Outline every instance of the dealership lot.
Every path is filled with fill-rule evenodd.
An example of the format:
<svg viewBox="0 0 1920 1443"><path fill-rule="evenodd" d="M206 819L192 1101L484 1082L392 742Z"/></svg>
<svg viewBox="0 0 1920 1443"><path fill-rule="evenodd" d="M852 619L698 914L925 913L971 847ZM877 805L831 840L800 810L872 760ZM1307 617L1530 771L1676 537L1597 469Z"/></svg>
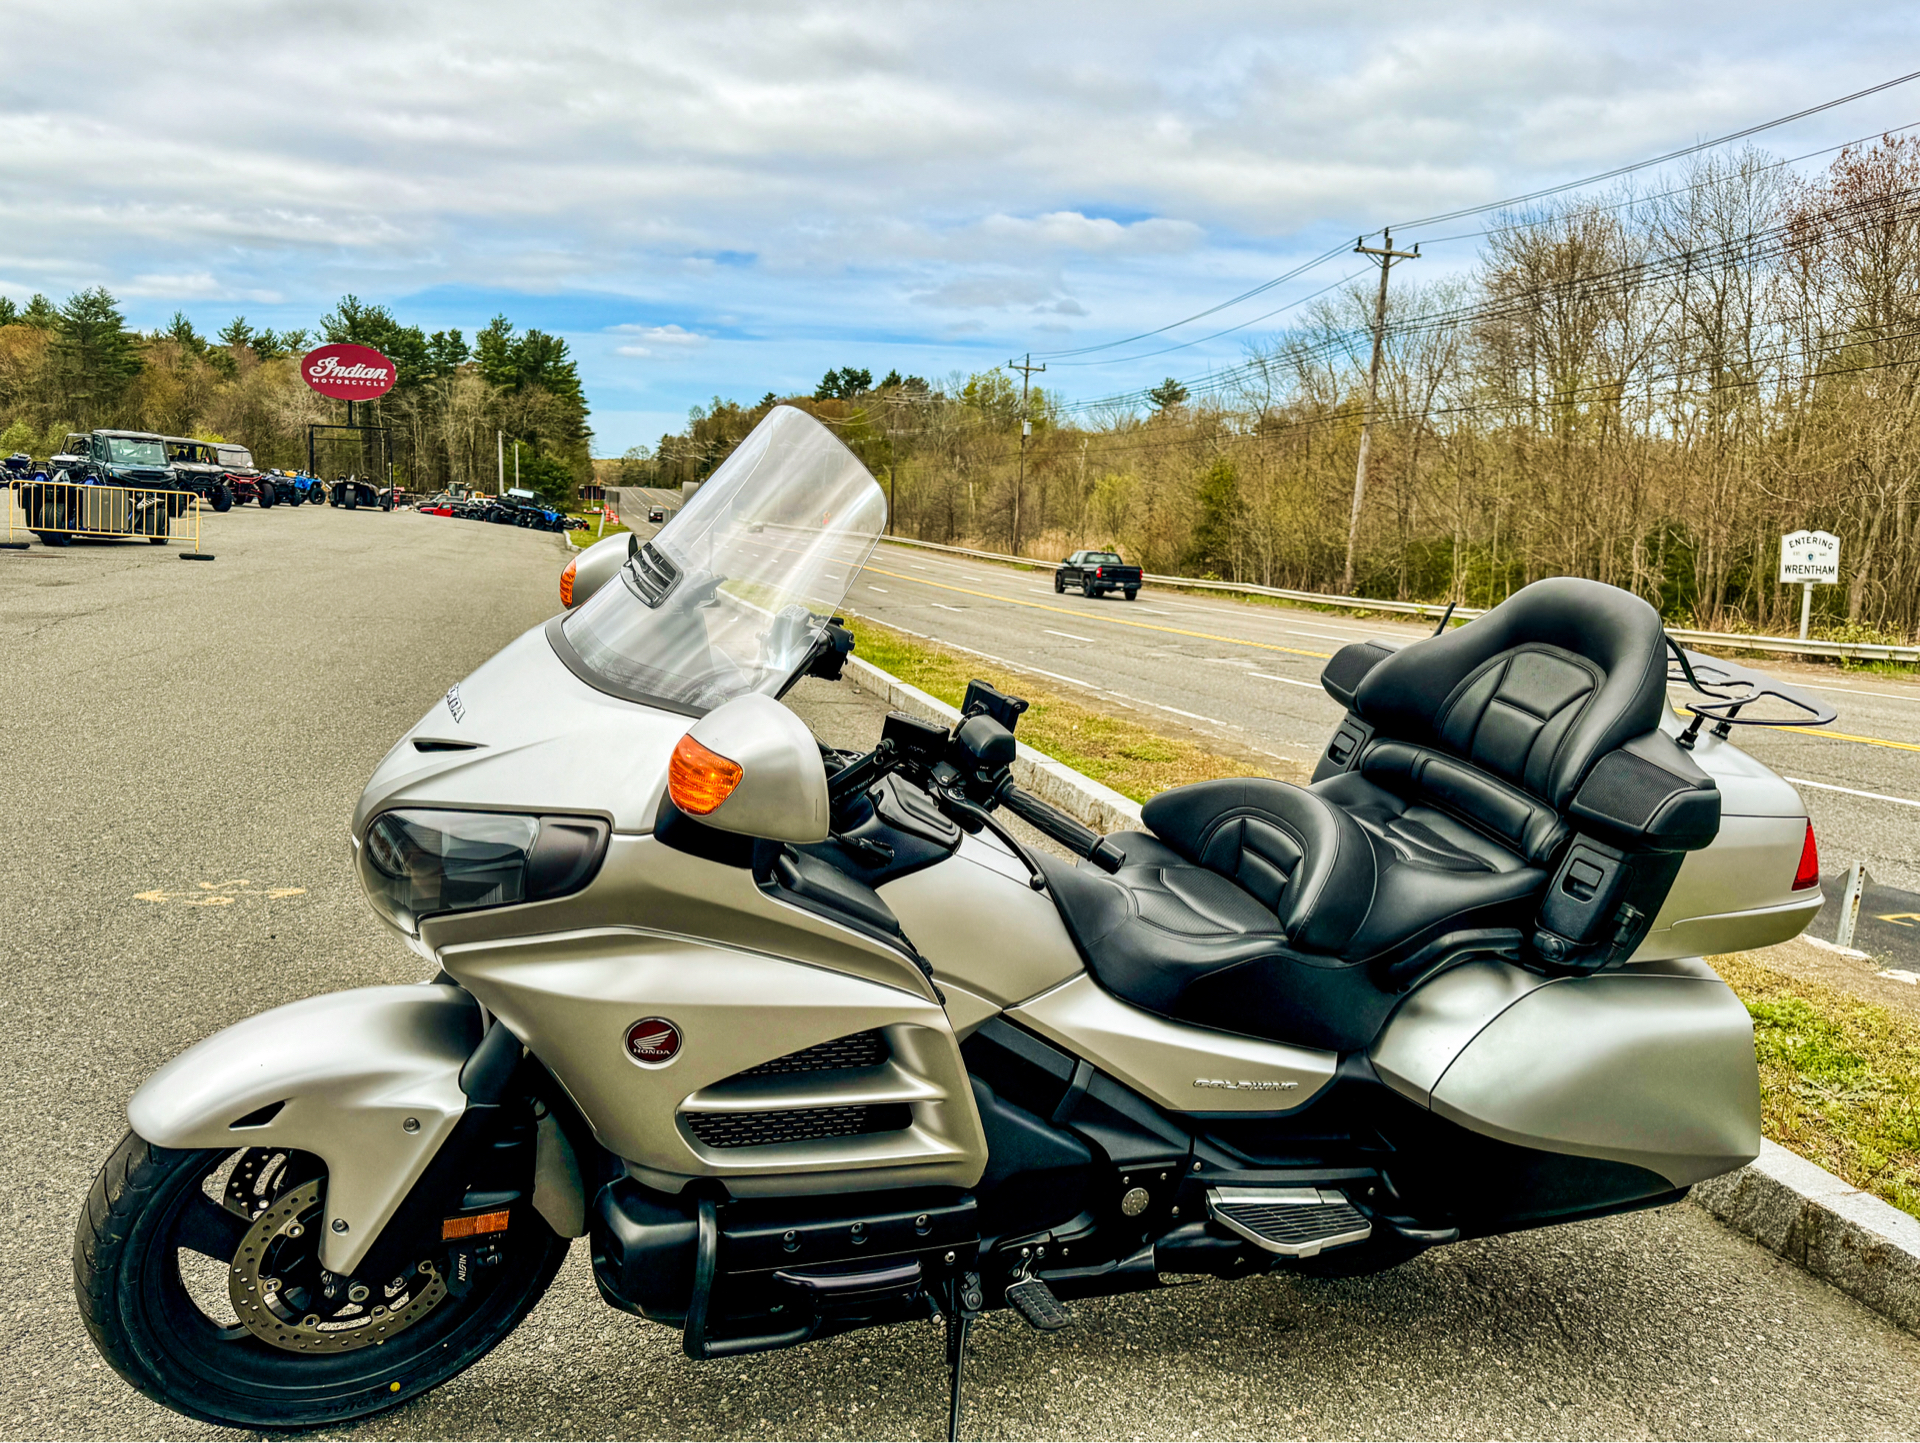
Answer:
<svg viewBox="0 0 1920 1443"><path fill-rule="evenodd" d="M123 1101L140 1078L188 1043L255 1010L324 989L420 979L425 967L375 922L345 864L345 823L365 777L395 738L464 673L554 610L562 554L553 536L327 508L301 517L295 545L272 513L238 510L208 529L217 562L190 567L142 544L0 554L0 724L5 883L0 889L0 971L12 1009L0 1201L10 1222L0 1321L0 1432L12 1437L199 1436L207 1431L148 1405L100 1364L74 1315L67 1262L75 1213L93 1170L124 1128ZM1204 1285L1078 1306L1079 1327L1044 1338L1001 1316L981 1328L969 1376L968 1436L1912 1436L1920 1432L1920 1343L1687 1206L1450 1248L1376 1279ZM353 1431L367 1437L935 1437L944 1423L938 1331L928 1324L836 1339L781 1354L694 1365L670 1332L602 1307L577 1247L550 1295L518 1333L479 1366L437 1393ZM878 704L810 681L793 703L833 741L872 736Z"/></svg>

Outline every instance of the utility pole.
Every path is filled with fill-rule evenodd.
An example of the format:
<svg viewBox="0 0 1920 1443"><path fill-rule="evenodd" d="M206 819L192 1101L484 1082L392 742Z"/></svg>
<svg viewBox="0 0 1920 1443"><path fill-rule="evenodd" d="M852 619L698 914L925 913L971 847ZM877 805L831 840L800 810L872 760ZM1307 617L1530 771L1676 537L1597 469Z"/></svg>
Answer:
<svg viewBox="0 0 1920 1443"><path fill-rule="evenodd" d="M1354 553L1368 470L1371 432L1374 422L1379 372L1381 368L1389 271L1395 261L1419 258L1418 243L1410 253L1393 250L1390 230L1384 230L1382 248L1366 247L1363 236L1357 239L1355 252L1377 258L1380 274L1373 330L1367 399L1360 442L1343 573L1342 593L1352 595L1354 584Z"/></svg>
<svg viewBox="0 0 1920 1443"><path fill-rule="evenodd" d="M1046 365L1035 366L1031 364L1031 353L1026 353L1023 363L1008 362L1008 368L1021 370L1023 374L1021 398L1021 430L1019 464L1014 501L1012 525L1012 551L1014 555L1020 555L1021 514L1024 485L1024 460L1031 429L1028 402L1030 379L1034 371L1045 373Z"/></svg>
<svg viewBox="0 0 1920 1443"><path fill-rule="evenodd" d="M496 495L502 495L505 491L504 476L505 472L504 459L504 432L498 429L496 433L497 453L497 482Z"/></svg>

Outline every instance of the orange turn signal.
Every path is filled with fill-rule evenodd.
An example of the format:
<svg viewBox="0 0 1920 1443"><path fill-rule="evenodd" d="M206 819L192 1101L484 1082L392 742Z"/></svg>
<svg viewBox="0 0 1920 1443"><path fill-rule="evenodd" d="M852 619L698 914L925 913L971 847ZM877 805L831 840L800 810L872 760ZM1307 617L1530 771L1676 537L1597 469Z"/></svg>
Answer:
<svg viewBox="0 0 1920 1443"><path fill-rule="evenodd" d="M672 753L669 769L669 794L675 805L684 812L699 816L710 814L727 799L742 779L743 770L739 764L712 751L693 738L690 733L682 737Z"/></svg>
<svg viewBox="0 0 1920 1443"><path fill-rule="evenodd" d="M571 608L573 601L573 591L577 567L577 558L570 561L560 577L560 597L564 607Z"/></svg>

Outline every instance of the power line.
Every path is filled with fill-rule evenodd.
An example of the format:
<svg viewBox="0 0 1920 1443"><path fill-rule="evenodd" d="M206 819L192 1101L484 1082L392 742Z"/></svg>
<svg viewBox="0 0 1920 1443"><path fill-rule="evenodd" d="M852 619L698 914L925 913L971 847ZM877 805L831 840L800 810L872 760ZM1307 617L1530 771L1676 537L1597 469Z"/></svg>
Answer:
<svg viewBox="0 0 1920 1443"><path fill-rule="evenodd" d="M1569 182L1498 201L1447 212L1396 224L1403 231L1507 208L1558 195L1676 160L1782 126L1919 79L1919 70L1886 81L1717 138ZM1230 308L1300 276L1344 252L1344 245L1326 252L1273 279L1218 304L1153 330L1093 346L1042 353L1043 359L1052 360L1089 355L1152 338ZM1200 344L1269 317L1261 317L1184 345ZM1112 362L1075 364L1098 364L1147 359L1146 355L1114 358Z"/></svg>
<svg viewBox="0 0 1920 1443"><path fill-rule="evenodd" d="M1438 214L1417 220L1399 223L1398 228L1404 230L1517 206L1609 180L1749 137L1912 81L1920 77L1920 71L1915 71L1864 89L1710 140L1580 179L1500 201Z"/></svg>

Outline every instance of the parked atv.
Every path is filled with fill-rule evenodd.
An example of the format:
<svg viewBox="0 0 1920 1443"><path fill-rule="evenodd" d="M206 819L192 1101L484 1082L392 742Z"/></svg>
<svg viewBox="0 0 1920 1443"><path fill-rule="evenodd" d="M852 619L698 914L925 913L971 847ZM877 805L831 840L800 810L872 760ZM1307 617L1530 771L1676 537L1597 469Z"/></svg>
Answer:
<svg viewBox="0 0 1920 1443"><path fill-rule="evenodd" d="M371 482L352 476L336 478L329 489L332 506L344 509L377 508L391 512L394 504L394 489L378 487Z"/></svg>
<svg viewBox="0 0 1920 1443"><path fill-rule="evenodd" d="M165 451L179 489L198 495L217 512L224 513L233 507L235 496L215 448L211 443L182 437L164 437Z"/></svg>
<svg viewBox="0 0 1920 1443"><path fill-rule="evenodd" d="M278 498L274 487L254 464L250 451L246 447L235 444L218 443L214 449L236 501L254 501L263 509L271 507Z"/></svg>

